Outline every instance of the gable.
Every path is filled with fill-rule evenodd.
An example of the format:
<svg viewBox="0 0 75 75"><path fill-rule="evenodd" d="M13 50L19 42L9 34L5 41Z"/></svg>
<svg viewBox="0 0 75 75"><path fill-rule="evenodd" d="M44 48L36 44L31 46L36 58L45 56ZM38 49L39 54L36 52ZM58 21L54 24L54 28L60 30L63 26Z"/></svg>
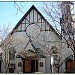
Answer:
<svg viewBox="0 0 75 75"><path fill-rule="evenodd" d="M46 20L38 10L33 6L32 6L22 18L17 24L13 30L14 31L25 31L27 26L31 24L33 24L38 23L42 31L43 30L52 30L49 28L51 28L49 24L48 26L48 22Z"/></svg>
<svg viewBox="0 0 75 75"><path fill-rule="evenodd" d="M34 4L21 19L14 28L12 32L10 33L13 34L13 32L16 32L14 31L19 32L26 32L27 27L32 24L36 24L40 26L40 31L51 31L55 32L55 35L56 33L58 37L60 37L56 31L55 30L43 16L35 7Z"/></svg>
<svg viewBox="0 0 75 75"><path fill-rule="evenodd" d="M33 47L30 42L29 42L25 50L28 51L26 50L30 50L35 51Z"/></svg>

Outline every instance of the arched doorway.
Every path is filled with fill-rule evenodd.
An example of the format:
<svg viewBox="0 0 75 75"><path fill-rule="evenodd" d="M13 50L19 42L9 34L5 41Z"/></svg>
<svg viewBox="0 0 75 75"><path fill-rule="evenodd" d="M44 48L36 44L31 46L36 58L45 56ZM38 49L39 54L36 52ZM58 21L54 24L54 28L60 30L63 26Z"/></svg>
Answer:
<svg viewBox="0 0 75 75"><path fill-rule="evenodd" d="M73 63L72 55L70 56L67 58L66 57L65 65L66 73L73 73L74 69L74 61Z"/></svg>
<svg viewBox="0 0 75 75"><path fill-rule="evenodd" d="M26 53L26 55L24 59L23 60L23 72L26 73L33 73L37 71L38 69L38 61L35 57L36 54L34 54L36 53L30 50L29 49Z"/></svg>
<svg viewBox="0 0 75 75"><path fill-rule="evenodd" d="M68 59L66 62L66 73L72 73L73 71L74 66L72 65L74 64L73 61L74 60Z"/></svg>

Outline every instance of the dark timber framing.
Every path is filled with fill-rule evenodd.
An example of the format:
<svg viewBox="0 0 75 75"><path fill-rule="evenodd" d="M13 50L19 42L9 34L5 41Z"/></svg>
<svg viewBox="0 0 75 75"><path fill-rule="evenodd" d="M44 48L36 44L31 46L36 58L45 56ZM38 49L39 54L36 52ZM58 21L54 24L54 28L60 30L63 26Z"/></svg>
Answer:
<svg viewBox="0 0 75 75"><path fill-rule="evenodd" d="M37 13L37 23L38 21L38 11Z"/></svg>
<svg viewBox="0 0 75 75"><path fill-rule="evenodd" d="M45 31L47 30L46 27L47 29L46 24L46 20L45 23Z"/></svg>
<svg viewBox="0 0 75 75"><path fill-rule="evenodd" d="M32 6L21 19L16 25L13 29L11 33L10 32L11 36L13 33L22 22L22 21L26 18L27 22L29 20L25 17L27 17L29 13L33 10L35 10L38 14L37 15L39 14L41 17L38 21L42 18L45 22L46 21L49 26L49 28L51 28L53 32L54 30L54 32L58 37L59 38L61 39L61 37L55 30L51 25L43 16L36 8L33 4ZM37 17L38 20L38 16ZM29 21L29 22L30 22L31 21Z"/></svg>
<svg viewBox="0 0 75 75"><path fill-rule="evenodd" d="M42 17L41 19L41 32L42 30Z"/></svg>
<svg viewBox="0 0 75 75"><path fill-rule="evenodd" d="M29 25L30 23L30 12L29 14Z"/></svg>
<svg viewBox="0 0 75 75"><path fill-rule="evenodd" d="M26 18L25 20L25 33L26 31Z"/></svg>

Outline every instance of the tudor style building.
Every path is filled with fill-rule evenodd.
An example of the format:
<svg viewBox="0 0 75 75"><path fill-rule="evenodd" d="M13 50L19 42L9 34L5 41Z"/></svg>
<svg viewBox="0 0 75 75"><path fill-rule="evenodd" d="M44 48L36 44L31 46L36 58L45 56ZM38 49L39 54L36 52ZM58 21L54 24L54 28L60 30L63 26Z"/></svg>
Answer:
<svg viewBox="0 0 75 75"><path fill-rule="evenodd" d="M36 8L34 5L33 5L21 19L17 24L12 31L12 32L9 33L8 38L9 36L8 40L7 37L4 42L5 42L7 46L6 45L7 49L6 47L6 52L2 52L5 53L6 53L6 60L8 59L4 65L3 63L3 66L7 64L6 63L10 66L6 66L10 68L6 71L11 73L15 72L16 73L22 72L23 73L32 73L37 72L50 73L51 71L51 56L53 56L54 58L53 52L53 48L55 51L57 55L58 51L60 55L61 47L61 39L60 37L54 29L49 23L43 16ZM4 67L2 67L2 71L5 72ZM56 69L55 72L57 71ZM9 39L9 43L8 41ZM8 42L8 46L7 44Z"/></svg>
<svg viewBox="0 0 75 75"><path fill-rule="evenodd" d="M54 65L56 65L60 64L63 60L67 58L66 53L64 58L62 54L62 53L65 48L66 51L66 47L63 43L63 47L61 42L61 40L62 42L61 37L50 24L37 9L34 5L26 12L26 13L16 25L12 31L13 32L10 32L8 36L4 41L4 46L5 52L3 49L2 55L3 53L2 60L3 58L2 68L1 68L3 73L5 73L7 69L7 73L33 73L37 72L48 73L58 73L58 68ZM65 72L65 60L64 62L60 68L59 72L61 73ZM60 57L61 60L60 61L56 60ZM6 70L4 69L7 68Z"/></svg>

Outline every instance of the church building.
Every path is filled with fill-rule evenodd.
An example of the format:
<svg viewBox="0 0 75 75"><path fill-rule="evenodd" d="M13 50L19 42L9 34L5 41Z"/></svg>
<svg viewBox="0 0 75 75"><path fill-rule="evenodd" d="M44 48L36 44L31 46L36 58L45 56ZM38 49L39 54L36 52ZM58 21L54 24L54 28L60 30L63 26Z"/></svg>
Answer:
<svg viewBox="0 0 75 75"><path fill-rule="evenodd" d="M67 49L65 45L63 43L62 45L62 40L61 35L59 35L56 31L51 25L45 18L38 10L33 4L31 7L20 20L9 34L7 38L4 41L5 45L4 45L5 47L2 53L3 54L2 57L3 61L2 61L3 63L1 64L2 66L1 70L4 74L6 71L5 69L7 68L7 73L38 73L36 72L45 73L58 73L59 70L59 73L64 73L66 69L68 66L65 68L65 63L64 59L65 60L67 57L66 53L63 57L62 53L65 48L65 50ZM59 69L58 65L62 63L62 65L61 65ZM72 53L68 54L68 56L72 55L70 54ZM64 61L63 64L62 61Z"/></svg>

